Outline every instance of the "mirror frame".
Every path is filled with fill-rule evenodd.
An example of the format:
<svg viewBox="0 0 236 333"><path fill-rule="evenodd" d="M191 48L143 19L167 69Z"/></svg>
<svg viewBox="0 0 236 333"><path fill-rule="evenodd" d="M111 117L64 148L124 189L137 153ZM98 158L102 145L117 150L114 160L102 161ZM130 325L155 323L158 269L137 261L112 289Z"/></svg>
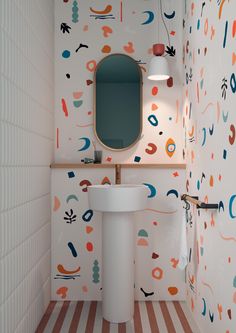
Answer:
<svg viewBox="0 0 236 333"><path fill-rule="evenodd" d="M143 127L143 76L142 71L139 65L134 58L122 53L114 53L108 55L104 57L97 63L93 78L94 83L93 96L93 107L94 111L93 122L93 128L95 136L95 137L98 141L103 147L112 151L119 152L127 150L134 146L140 139L142 135ZM133 143L128 146L124 148L112 148L104 144L100 139L97 134L96 127L96 79L97 71L99 67L106 58L112 56L117 56L115 55L120 55L125 56L131 59L137 66L139 72L140 82L140 130L139 134L137 138Z"/></svg>

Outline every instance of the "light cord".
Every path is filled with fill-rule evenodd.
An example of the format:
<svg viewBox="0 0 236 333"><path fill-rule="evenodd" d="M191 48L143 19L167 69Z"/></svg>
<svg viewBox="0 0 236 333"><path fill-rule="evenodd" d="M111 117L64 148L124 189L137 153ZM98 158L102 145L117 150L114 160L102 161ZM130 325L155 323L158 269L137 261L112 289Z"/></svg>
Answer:
<svg viewBox="0 0 236 333"><path fill-rule="evenodd" d="M162 0L160 0L160 9L162 21L164 25L167 35L168 39L168 45L170 48L170 39L168 30L163 16L162 5ZM166 54L165 56L167 56Z"/></svg>

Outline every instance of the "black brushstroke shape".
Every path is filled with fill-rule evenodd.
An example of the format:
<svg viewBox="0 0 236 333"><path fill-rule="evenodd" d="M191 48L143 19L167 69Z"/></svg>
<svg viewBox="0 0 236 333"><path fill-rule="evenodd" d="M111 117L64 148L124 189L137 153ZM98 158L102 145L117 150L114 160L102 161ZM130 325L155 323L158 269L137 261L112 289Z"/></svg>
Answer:
<svg viewBox="0 0 236 333"><path fill-rule="evenodd" d="M61 23L60 29L63 33L67 32L69 35L71 27L68 25L66 24L68 23Z"/></svg>
<svg viewBox="0 0 236 333"><path fill-rule="evenodd" d="M223 82L221 86L222 94L222 99L223 97L225 101L226 97L226 93L228 88L227 82L227 79L225 77L222 79L222 83Z"/></svg>
<svg viewBox="0 0 236 333"><path fill-rule="evenodd" d="M90 17L94 17L96 19L94 20L99 19L114 19L116 18L112 15L114 14L110 14L104 15L106 14L102 15L93 14L91 15L90 16Z"/></svg>
<svg viewBox="0 0 236 333"><path fill-rule="evenodd" d="M205 0L202 4L201 13L201 18L203 14L203 9L204 9L206 2L205 4Z"/></svg>
<svg viewBox="0 0 236 333"><path fill-rule="evenodd" d="M154 295L154 292L150 292L150 293L144 291L143 288L140 288L140 289L143 293L145 297L148 297Z"/></svg>
<svg viewBox="0 0 236 333"><path fill-rule="evenodd" d="M209 133L212 137L214 130L214 125L213 123L211 128L209 128Z"/></svg>
<svg viewBox="0 0 236 333"><path fill-rule="evenodd" d="M66 211L65 213L66 215L64 218L64 220L67 222L65 223L70 223L71 225L71 223L76 221L77 214L76 216L71 208L70 210L70 213Z"/></svg>
<svg viewBox="0 0 236 333"><path fill-rule="evenodd" d="M203 180L204 178L205 180L205 175L202 171L201 182L202 184Z"/></svg>
<svg viewBox="0 0 236 333"><path fill-rule="evenodd" d="M171 46L169 47L168 45L165 51L169 56L174 57L176 53L176 51L173 46Z"/></svg>
<svg viewBox="0 0 236 333"><path fill-rule="evenodd" d="M78 49L84 48L88 48L88 45L80 43L79 47L77 48L75 52L78 52L80 50Z"/></svg>

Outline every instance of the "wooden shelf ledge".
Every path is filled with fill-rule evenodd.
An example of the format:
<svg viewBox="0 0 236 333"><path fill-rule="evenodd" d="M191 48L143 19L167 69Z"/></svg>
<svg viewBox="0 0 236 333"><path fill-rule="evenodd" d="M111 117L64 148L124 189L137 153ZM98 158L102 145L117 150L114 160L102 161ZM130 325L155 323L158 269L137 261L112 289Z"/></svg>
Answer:
<svg viewBox="0 0 236 333"><path fill-rule="evenodd" d="M182 163L170 164L161 163L155 164L143 164L145 163L139 164L125 164L121 163L111 164L83 164L82 163L76 164L58 163L54 163L49 166L53 169L69 169L90 168L114 168L117 164L121 166L121 168L146 168L167 169L186 169L186 164Z"/></svg>

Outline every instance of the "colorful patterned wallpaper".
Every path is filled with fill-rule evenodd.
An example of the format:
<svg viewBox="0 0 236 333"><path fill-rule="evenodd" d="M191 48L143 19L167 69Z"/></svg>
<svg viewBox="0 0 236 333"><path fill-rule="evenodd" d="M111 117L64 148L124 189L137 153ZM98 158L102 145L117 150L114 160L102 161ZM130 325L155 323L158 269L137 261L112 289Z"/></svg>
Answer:
<svg viewBox="0 0 236 333"><path fill-rule="evenodd" d="M178 29L182 24L182 10L175 0L163 1L163 15L168 31L170 45L168 45L168 37L160 18L160 13L157 9L157 1L151 0L126 1L122 0L100 1L89 1L57 0L55 4L56 15L55 36L55 55L56 59L55 72L56 98L55 127L55 162L79 162L85 157L93 157L94 143L97 149L103 150L103 163L114 163L118 162L135 163L153 163L157 162L170 163L181 162L183 158L183 134L181 124L182 105L181 104L182 94L181 90L183 77L182 66L182 29ZM140 140L134 147L122 152L113 152L104 148L96 141L93 130L93 103L94 73L97 63L104 57L113 53L122 53L133 57L141 67L143 78L143 132ZM173 77L167 82L157 82L147 80L147 73L148 65L152 57L152 44L160 41L166 44L166 55L170 64Z"/></svg>
<svg viewBox="0 0 236 333"><path fill-rule="evenodd" d="M209 211L192 209L189 213L188 229L189 233L189 263L187 276L188 284L188 301L202 332L227 333L236 333L236 220L236 191L234 174L236 162L235 146L236 104L236 1L214 0L211 1L185 1L184 36L184 56L185 76L183 121L186 131L186 140L187 172L186 189L192 195L198 195L201 200L211 203L219 203L219 211Z"/></svg>
<svg viewBox="0 0 236 333"><path fill-rule="evenodd" d="M168 82L152 82L147 80L147 68L152 55L152 44L158 42L159 35L163 43L168 44L168 39L157 10L157 2L153 0L123 1L87 1L59 0L55 2L55 20L55 51L56 63L55 67L56 99L55 122L55 162L79 162L85 157L93 157L94 140L97 148L103 150L103 163L181 163L183 159L183 151L182 104L182 30L178 28L182 23L182 10L174 0L163 1L163 14L170 38L170 44L166 49L173 76ZM89 210L86 188L88 184L114 183L114 170L110 169L82 169L76 170L53 170L52 175L52 298L61 300L66 299L101 299L102 278L101 245L101 214ZM134 234L136 246L136 261L135 294L136 299L186 299L184 277L184 272L177 268L180 245L180 226L183 216L182 204L179 198L185 182L185 170L162 170L158 169L140 170L128 170L122 171L122 182L127 183L144 183L150 190L147 210L137 215L136 229ZM93 77L96 64L105 56L112 53L123 53L133 57L141 67L143 75L143 130L141 140L132 148L122 152L116 152L104 149L95 139L93 131L93 92L94 86Z"/></svg>

